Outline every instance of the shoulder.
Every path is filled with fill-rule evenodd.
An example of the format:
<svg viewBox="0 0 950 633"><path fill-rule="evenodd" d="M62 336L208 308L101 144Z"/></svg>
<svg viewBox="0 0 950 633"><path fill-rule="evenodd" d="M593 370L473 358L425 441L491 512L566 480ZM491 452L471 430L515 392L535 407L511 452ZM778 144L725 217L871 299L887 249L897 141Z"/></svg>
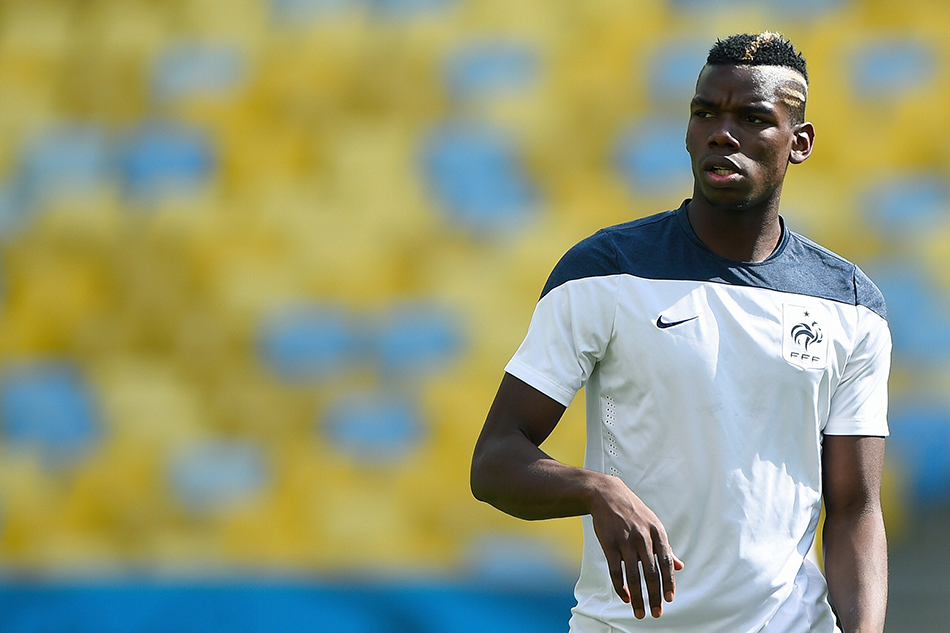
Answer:
<svg viewBox="0 0 950 633"><path fill-rule="evenodd" d="M626 261L632 254L657 244L664 232L668 232L675 221L675 212L668 211L658 214L605 228L576 244L561 258L548 280L542 293L542 297L554 289L568 282L582 279L620 274L626 272L629 267Z"/></svg>
<svg viewBox="0 0 950 633"><path fill-rule="evenodd" d="M809 239L789 230L791 253L799 265L799 274L803 276L821 275L822 283L833 296L829 297L852 305L865 307L887 320L886 304L882 293L869 277L854 263Z"/></svg>

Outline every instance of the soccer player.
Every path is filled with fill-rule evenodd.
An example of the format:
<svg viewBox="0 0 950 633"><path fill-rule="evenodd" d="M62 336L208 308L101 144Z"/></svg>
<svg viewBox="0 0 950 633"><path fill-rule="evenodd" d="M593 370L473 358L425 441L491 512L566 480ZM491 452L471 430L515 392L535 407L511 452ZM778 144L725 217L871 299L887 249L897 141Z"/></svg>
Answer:
<svg viewBox="0 0 950 633"><path fill-rule="evenodd" d="M886 389L891 345L883 298L871 281L853 264L788 229L778 211L787 165L802 163L812 152L815 130L804 118L808 86L805 60L782 35L767 33L733 36L714 44L698 77L685 135L694 178L693 195L677 209L605 229L575 245L558 263L543 290L524 341L510 361L475 448L470 479L475 496L514 516L529 519L583 515L584 550L570 627L574 633L657 631L831 633L838 622L845 633L883 631L887 589L886 541L879 499L886 423ZM587 440L584 469L559 463L539 448L579 389L586 384ZM825 575L806 557L815 537L822 500L827 511L823 534Z"/></svg>

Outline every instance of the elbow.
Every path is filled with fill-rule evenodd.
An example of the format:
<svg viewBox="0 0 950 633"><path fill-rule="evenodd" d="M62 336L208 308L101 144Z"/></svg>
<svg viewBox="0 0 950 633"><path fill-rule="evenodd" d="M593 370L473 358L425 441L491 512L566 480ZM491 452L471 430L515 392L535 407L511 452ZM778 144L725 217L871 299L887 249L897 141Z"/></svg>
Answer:
<svg viewBox="0 0 950 633"><path fill-rule="evenodd" d="M491 495L490 487L487 475L487 469L485 465L485 457L482 452L477 449L473 457L470 472L470 486L472 494L477 500L488 503Z"/></svg>

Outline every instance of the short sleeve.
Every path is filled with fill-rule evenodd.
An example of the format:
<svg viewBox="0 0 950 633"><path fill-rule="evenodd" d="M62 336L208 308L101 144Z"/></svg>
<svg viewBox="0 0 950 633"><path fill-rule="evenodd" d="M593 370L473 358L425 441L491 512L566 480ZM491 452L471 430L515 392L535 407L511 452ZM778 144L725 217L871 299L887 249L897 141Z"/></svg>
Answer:
<svg viewBox="0 0 950 633"><path fill-rule="evenodd" d="M867 308L858 305L858 326L859 338L846 366L841 379L832 397L829 419L823 433L829 435L856 435L885 436L889 434L887 420L887 384L890 367L891 339L886 319Z"/></svg>
<svg viewBox="0 0 950 633"><path fill-rule="evenodd" d="M551 274L533 314L526 337L504 370L567 407L587 381L599 360L603 358L612 335L616 310L618 279L616 260L607 237L601 232L572 248L561 260Z"/></svg>

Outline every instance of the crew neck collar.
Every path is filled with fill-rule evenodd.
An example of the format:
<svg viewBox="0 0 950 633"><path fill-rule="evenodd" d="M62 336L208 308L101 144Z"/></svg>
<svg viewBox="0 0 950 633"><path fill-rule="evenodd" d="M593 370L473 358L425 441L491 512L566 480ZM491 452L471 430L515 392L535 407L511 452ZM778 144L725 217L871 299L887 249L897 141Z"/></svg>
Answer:
<svg viewBox="0 0 950 633"><path fill-rule="evenodd" d="M751 267L769 264L780 256L785 249L789 240L789 231L784 220L780 214L779 218L781 233L779 243L770 255L764 260L760 262L745 262L733 260L717 255L702 242L695 233L688 218L687 207L691 199L687 198L675 212L681 226L691 242L708 256L729 266L742 267Z"/></svg>

